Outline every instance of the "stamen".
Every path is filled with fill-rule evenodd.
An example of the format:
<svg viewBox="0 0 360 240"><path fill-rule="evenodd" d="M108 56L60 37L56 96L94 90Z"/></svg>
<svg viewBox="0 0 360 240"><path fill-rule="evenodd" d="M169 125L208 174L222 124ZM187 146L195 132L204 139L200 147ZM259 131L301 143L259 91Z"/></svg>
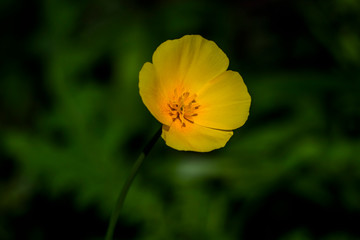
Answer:
<svg viewBox="0 0 360 240"><path fill-rule="evenodd" d="M195 122L191 120L186 117L183 118L185 119L191 123L193 124Z"/></svg>
<svg viewBox="0 0 360 240"><path fill-rule="evenodd" d="M173 121L179 120L181 124L181 127L186 127L186 122L193 124L194 122L193 117L195 117L199 115L195 112L200 106L201 105L197 104L196 99L197 95L195 94L190 95L190 92L181 90L182 94L179 94L178 88L174 89L174 94L173 96L167 105L168 105L169 109L169 114L172 118Z"/></svg>
<svg viewBox="0 0 360 240"><path fill-rule="evenodd" d="M184 94L183 92L183 97L186 98L189 96L189 92L185 92Z"/></svg>

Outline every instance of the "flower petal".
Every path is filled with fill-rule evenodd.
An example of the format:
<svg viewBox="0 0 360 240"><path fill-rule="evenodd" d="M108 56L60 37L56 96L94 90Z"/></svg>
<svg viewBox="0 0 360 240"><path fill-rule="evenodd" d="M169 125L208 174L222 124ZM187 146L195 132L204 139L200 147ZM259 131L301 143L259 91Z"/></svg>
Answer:
<svg viewBox="0 0 360 240"><path fill-rule="evenodd" d="M166 106L166 99L162 90L161 84L157 78L153 64L146 62L143 66L139 74L139 91L143 102L148 109L155 118L160 122L168 125L172 122L171 118L167 112L168 110Z"/></svg>
<svg viewBox="0 0 360 240"><path fill-rule="evenodd" d="M166 126L163 126L162 137L165 141L167 145L175 149L187 151L206 152L212 151L212 150L224 147L225 145L233 134L233 131L225 131L207 128L194 124L188 123L185 127L181 127L181 123L179 121L175 121L170 127Z"/></svg>
<svg viewBox="0 0 360 240"><path fill-rule="evenodd" d="M207 82L213 79L228 69L229 60L223 51L212 41L207 40L198 35L187 35L179 39L166 41L157 48L153 56L153 63L157 74L165 89L172 91L177 87L181 86L194 93L198 91Z"/></svg>
<svg viewBox="0 0 360 240"><path fill-rule="evenodd" d="M194 120L196 124L207 127L225 130L232 130L241 127L247 120L249 113L251 98L241 76L237 72L231 71L227 71L207 84L198 94L197 102L201 105L198 111L198 115Z"/></svg>

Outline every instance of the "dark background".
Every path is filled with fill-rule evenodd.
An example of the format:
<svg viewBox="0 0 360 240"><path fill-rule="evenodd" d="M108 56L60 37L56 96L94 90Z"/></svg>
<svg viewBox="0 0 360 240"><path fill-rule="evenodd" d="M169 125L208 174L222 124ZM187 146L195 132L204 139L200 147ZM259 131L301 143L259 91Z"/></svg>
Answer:
<svg viewBox="0 0 360 240"><path fill-rule="evenodd" d="M266 239L296 240L309 239L339 240L360 239L360 126L360 33L360 2L356 0L300 1L272 0L223 1L121 1L107 0L76 1L64 0L22 1L1 0L0 9L0 239L102 239L105 234L109 217L117 196L133 162L145 144L160 126L143 104L138 92L138 73L144 63L151 60L152 53L162 42L189 34L198 34L217 43L230 58L230 69L237 71L242 75L252 97L250 116L246 124L235 132L225 148L204 154L174 151L160 140L146 160L130 191L115 234L118 239L164 240L173 239L199 240Z"/></svg>

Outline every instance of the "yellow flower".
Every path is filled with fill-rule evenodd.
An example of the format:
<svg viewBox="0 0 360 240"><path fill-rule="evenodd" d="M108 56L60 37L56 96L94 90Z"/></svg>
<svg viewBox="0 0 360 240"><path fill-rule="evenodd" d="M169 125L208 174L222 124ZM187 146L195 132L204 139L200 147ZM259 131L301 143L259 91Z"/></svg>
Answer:
<svg viewBox="0 0 360 240"><path fill-rule="evenodd" d="M228 70L229 60L223 51L212 41L207 40L198 35L187 35L179 39L166 41L159 46L154 53L152 59L153 63L145 62L139 74L139 86L141 98L148 109L155 118L163 124L162 137L168 146L180 150L203 152L207 152L224 146L233 134L231 130L241 127L246 121L248 117L251 99L246 87L239 73Z"/></svg>

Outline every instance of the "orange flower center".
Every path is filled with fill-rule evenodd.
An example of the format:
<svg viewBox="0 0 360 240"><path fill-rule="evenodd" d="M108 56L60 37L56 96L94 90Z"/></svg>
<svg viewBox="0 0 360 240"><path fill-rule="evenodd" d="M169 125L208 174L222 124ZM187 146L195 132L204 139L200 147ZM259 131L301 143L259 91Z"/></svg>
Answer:
<svg viewBox="0 0 360 240"><path fill-rule="evenodd" d="M192 95L187 91L180 91L183 93L179 94L177 88L176 90L175 88L173 97L170 100L168 104L169 110L169 114L172 118L173 122L177 120L179 120L181 124L182 127L186 127L186 123L194 123L194 119L198 114L196 113L200 106L196 101L196 94L192 94Z"/></svg>

